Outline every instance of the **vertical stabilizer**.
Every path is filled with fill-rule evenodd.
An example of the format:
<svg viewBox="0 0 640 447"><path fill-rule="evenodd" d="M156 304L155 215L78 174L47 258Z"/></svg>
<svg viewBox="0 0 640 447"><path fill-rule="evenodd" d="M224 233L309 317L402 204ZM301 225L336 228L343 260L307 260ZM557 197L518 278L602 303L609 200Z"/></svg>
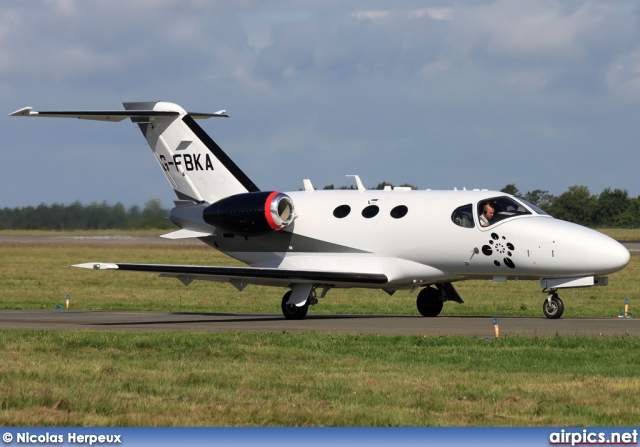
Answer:
<svg viewBox="0 0 640 447"><path fill-rule="evenodd" d="M207 118L217 116L229 116L223 113L213 114L190 114L176 104L161 102L131 102L122 104L129 113L135 111L174 112L172 114L133 116L129 119L137 123L171 186L181 200L212 203L235 194L259 191L256 186L196 122L194 118Z"/></svg>

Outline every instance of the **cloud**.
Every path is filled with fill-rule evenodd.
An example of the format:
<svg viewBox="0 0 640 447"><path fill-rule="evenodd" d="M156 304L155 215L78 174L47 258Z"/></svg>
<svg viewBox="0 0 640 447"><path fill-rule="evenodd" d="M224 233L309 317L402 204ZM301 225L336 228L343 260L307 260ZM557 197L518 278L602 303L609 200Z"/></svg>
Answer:
<svg viewBox="0 0 640 447"><path fill-rule="evenodd" d="M358 20L377 20L387 18L390 16L389 11L358 11L352 13L350 16Z"/></svg>
<svg viewBox="0 0 640 447"><path fill-rule="evenodd" d="M640 183L629 163L616 164L617 174L603 177L597 164L635 158L634 110L640 97L640 37L636 24L638 11L607 1L513 0L461 1L450 4L427 0L418 10L413 2L305 1L293 2L175 0L95 1L63 0L36 3L15 2L0 11L0 97L7 113L29 104L37 108L115 108L125 100L170 100L196 111L228 109L233 119L203 125L259 186L297 189L303 172L318 185L343 182L343 174L357 172L371 185L383 180L434 188L459 186L499 188L514 181L521 190L544 189L562 193L570 184L585 183L594 191L607 187L628 187L632 195L640 194ZM21 166L37 163L38 179L51 172L51 188L5 199L33 203L64 199L55 172L92 172L85 158L67 152L71 143L92 149L99 133L99 147L123 149L99 161L117 170L118 163L127 163L127 175L118 176L119 190L102 188L86 194L110 194L94 198L143 203L150 197L135 197L140 180L151 190L161 190L166 204L173 198L161 175L128 179L132 164L145 163L126 155L142 150L151 171L156 169L138 132L125 124L93 126L83 122L9 119L4 126L7 147L21 147L11 163ZM27 191L24 174L10 172L1 181L3 190ZM48 150L68 157L65 162L46 156ZM284 165L289 175L274 178Z"/></svg>
<svg viewBox="0 0 640 447"><path fill-rule="evenodd" d="M434 20L452 20L455 15L454 10L450 8L427 8L413 11L408 14L408 18L412 19L415 18L420 18L426 15L427 16Z"/></svg>
<svg viewBox="0 0 640 447"><path fill-rule="evenodd" d="M638 35L632 15L620 13L616 5L584 3L572 10L555 1L532 2L517 0L500 0L486 5L462 8L457 12L452 38L460 57L477 63L491 70L502 69L512 83L521 78L524 87L541 89L553 92L561 90L580 90L586 93L601 93L606 89L605 74L613 62L637 45Z"/></svg>

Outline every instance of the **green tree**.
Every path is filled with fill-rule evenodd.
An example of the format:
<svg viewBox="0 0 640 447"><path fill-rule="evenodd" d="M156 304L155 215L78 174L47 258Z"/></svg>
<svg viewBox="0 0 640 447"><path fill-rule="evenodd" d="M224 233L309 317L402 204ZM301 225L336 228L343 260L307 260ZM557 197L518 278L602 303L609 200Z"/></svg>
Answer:
<svg viewBox="0 0 640 447"><path fill-rule="evenodd" d="M135 206L130 207L128 211L127 212L127 227L130 228L136 228L138 224L141 220L141 211L139 206L137 205L133 205Z"/></svg>
<svg viewBox="0 0 640 447"><path fill-rule="evenodd" d="M597 204L597 198L591 195L587 186L579 185L569 186L569 190L557 197L554 201L549 211L554 217L586 226L593 226L593 217Z"/></svg>
<svg viewBox="0 0 640 447"><path fill-rule="evenodd" d="M598 197L597 202L596 211L594 215L594 225L601 227L614 228L624 226L629 223L624 221L623 216L627 210L631 205L631 201L626 190L606 188Z"/></svg>
<svg viewBox="0 0 640 447"><path fill-rule="evenodd" d="M389 182L384 181L377 184L376 187L370 189L377 190L384 190L385 187L388 186L392 188L392 190L394 186L393 184Z"/></svg>
<svg viewBox="0 0 640 447"><path fill-rule="evenodd" d="M175 227L167 217L167 210L163 209L159 199L151 199L146 203L141 215L141 221L138 227L141 228L153 228L166 229Z"/></svg>
<svg viewBox="0 0 640 447"><path fill-rule="evenodd" d="M619 217L619 224L620 228L640 228L640 197L636 198L629 198L629 205L625 211Z"/></svg>
<svg viewBox="0 0 640 447"><path fill-rule="evenodd" d="M541 208L546 211L552 206L555 197L547 191L536 189L537 190L527 192L523 198L527 201Z"/></svg>
<svg viewBox="0 0 640 447"><path fill-rule="evenodd" d="M512 195L519 196L521 195L518 189L515 185L514 183L509 183L511 184L508 184L500 190L501 192Z"/></svg>

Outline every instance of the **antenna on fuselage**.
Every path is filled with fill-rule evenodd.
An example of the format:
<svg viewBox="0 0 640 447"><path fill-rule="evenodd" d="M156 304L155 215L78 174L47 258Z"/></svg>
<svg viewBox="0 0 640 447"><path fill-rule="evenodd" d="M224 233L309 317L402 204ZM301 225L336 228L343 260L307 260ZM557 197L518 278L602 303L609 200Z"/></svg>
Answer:
<svg viewBox="0 0 640 447"><path fill-rule="evenodd" d="M303 184L305 192L306 191L313 191L314 189L310 179L303 179Z"/></svg>
<svg viewBox="0 0 640 447"><path fill-rule="evenodd" d="M361 181L360 177L357 175L345 175L348 177L354 177L357 187L358 191L362 191L366 190L366 189Z"/></svg>

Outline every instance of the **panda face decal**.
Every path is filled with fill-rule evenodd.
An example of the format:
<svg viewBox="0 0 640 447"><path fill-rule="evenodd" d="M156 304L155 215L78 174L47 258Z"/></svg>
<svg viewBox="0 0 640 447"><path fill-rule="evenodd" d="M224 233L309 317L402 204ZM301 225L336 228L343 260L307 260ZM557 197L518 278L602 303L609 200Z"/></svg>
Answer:
<svg viewBox="0 0 640 447"><path fill-rule="evenodd" d="M495 255L494 264L498 267L502 266L500 260L509 268L515 268L515 264L511 258L515 248L513 244L507 241L505 236L500 237L497 233L491 233L491 239L487 244L482 246L482 253L486 256L490 257Z"/></svg>

